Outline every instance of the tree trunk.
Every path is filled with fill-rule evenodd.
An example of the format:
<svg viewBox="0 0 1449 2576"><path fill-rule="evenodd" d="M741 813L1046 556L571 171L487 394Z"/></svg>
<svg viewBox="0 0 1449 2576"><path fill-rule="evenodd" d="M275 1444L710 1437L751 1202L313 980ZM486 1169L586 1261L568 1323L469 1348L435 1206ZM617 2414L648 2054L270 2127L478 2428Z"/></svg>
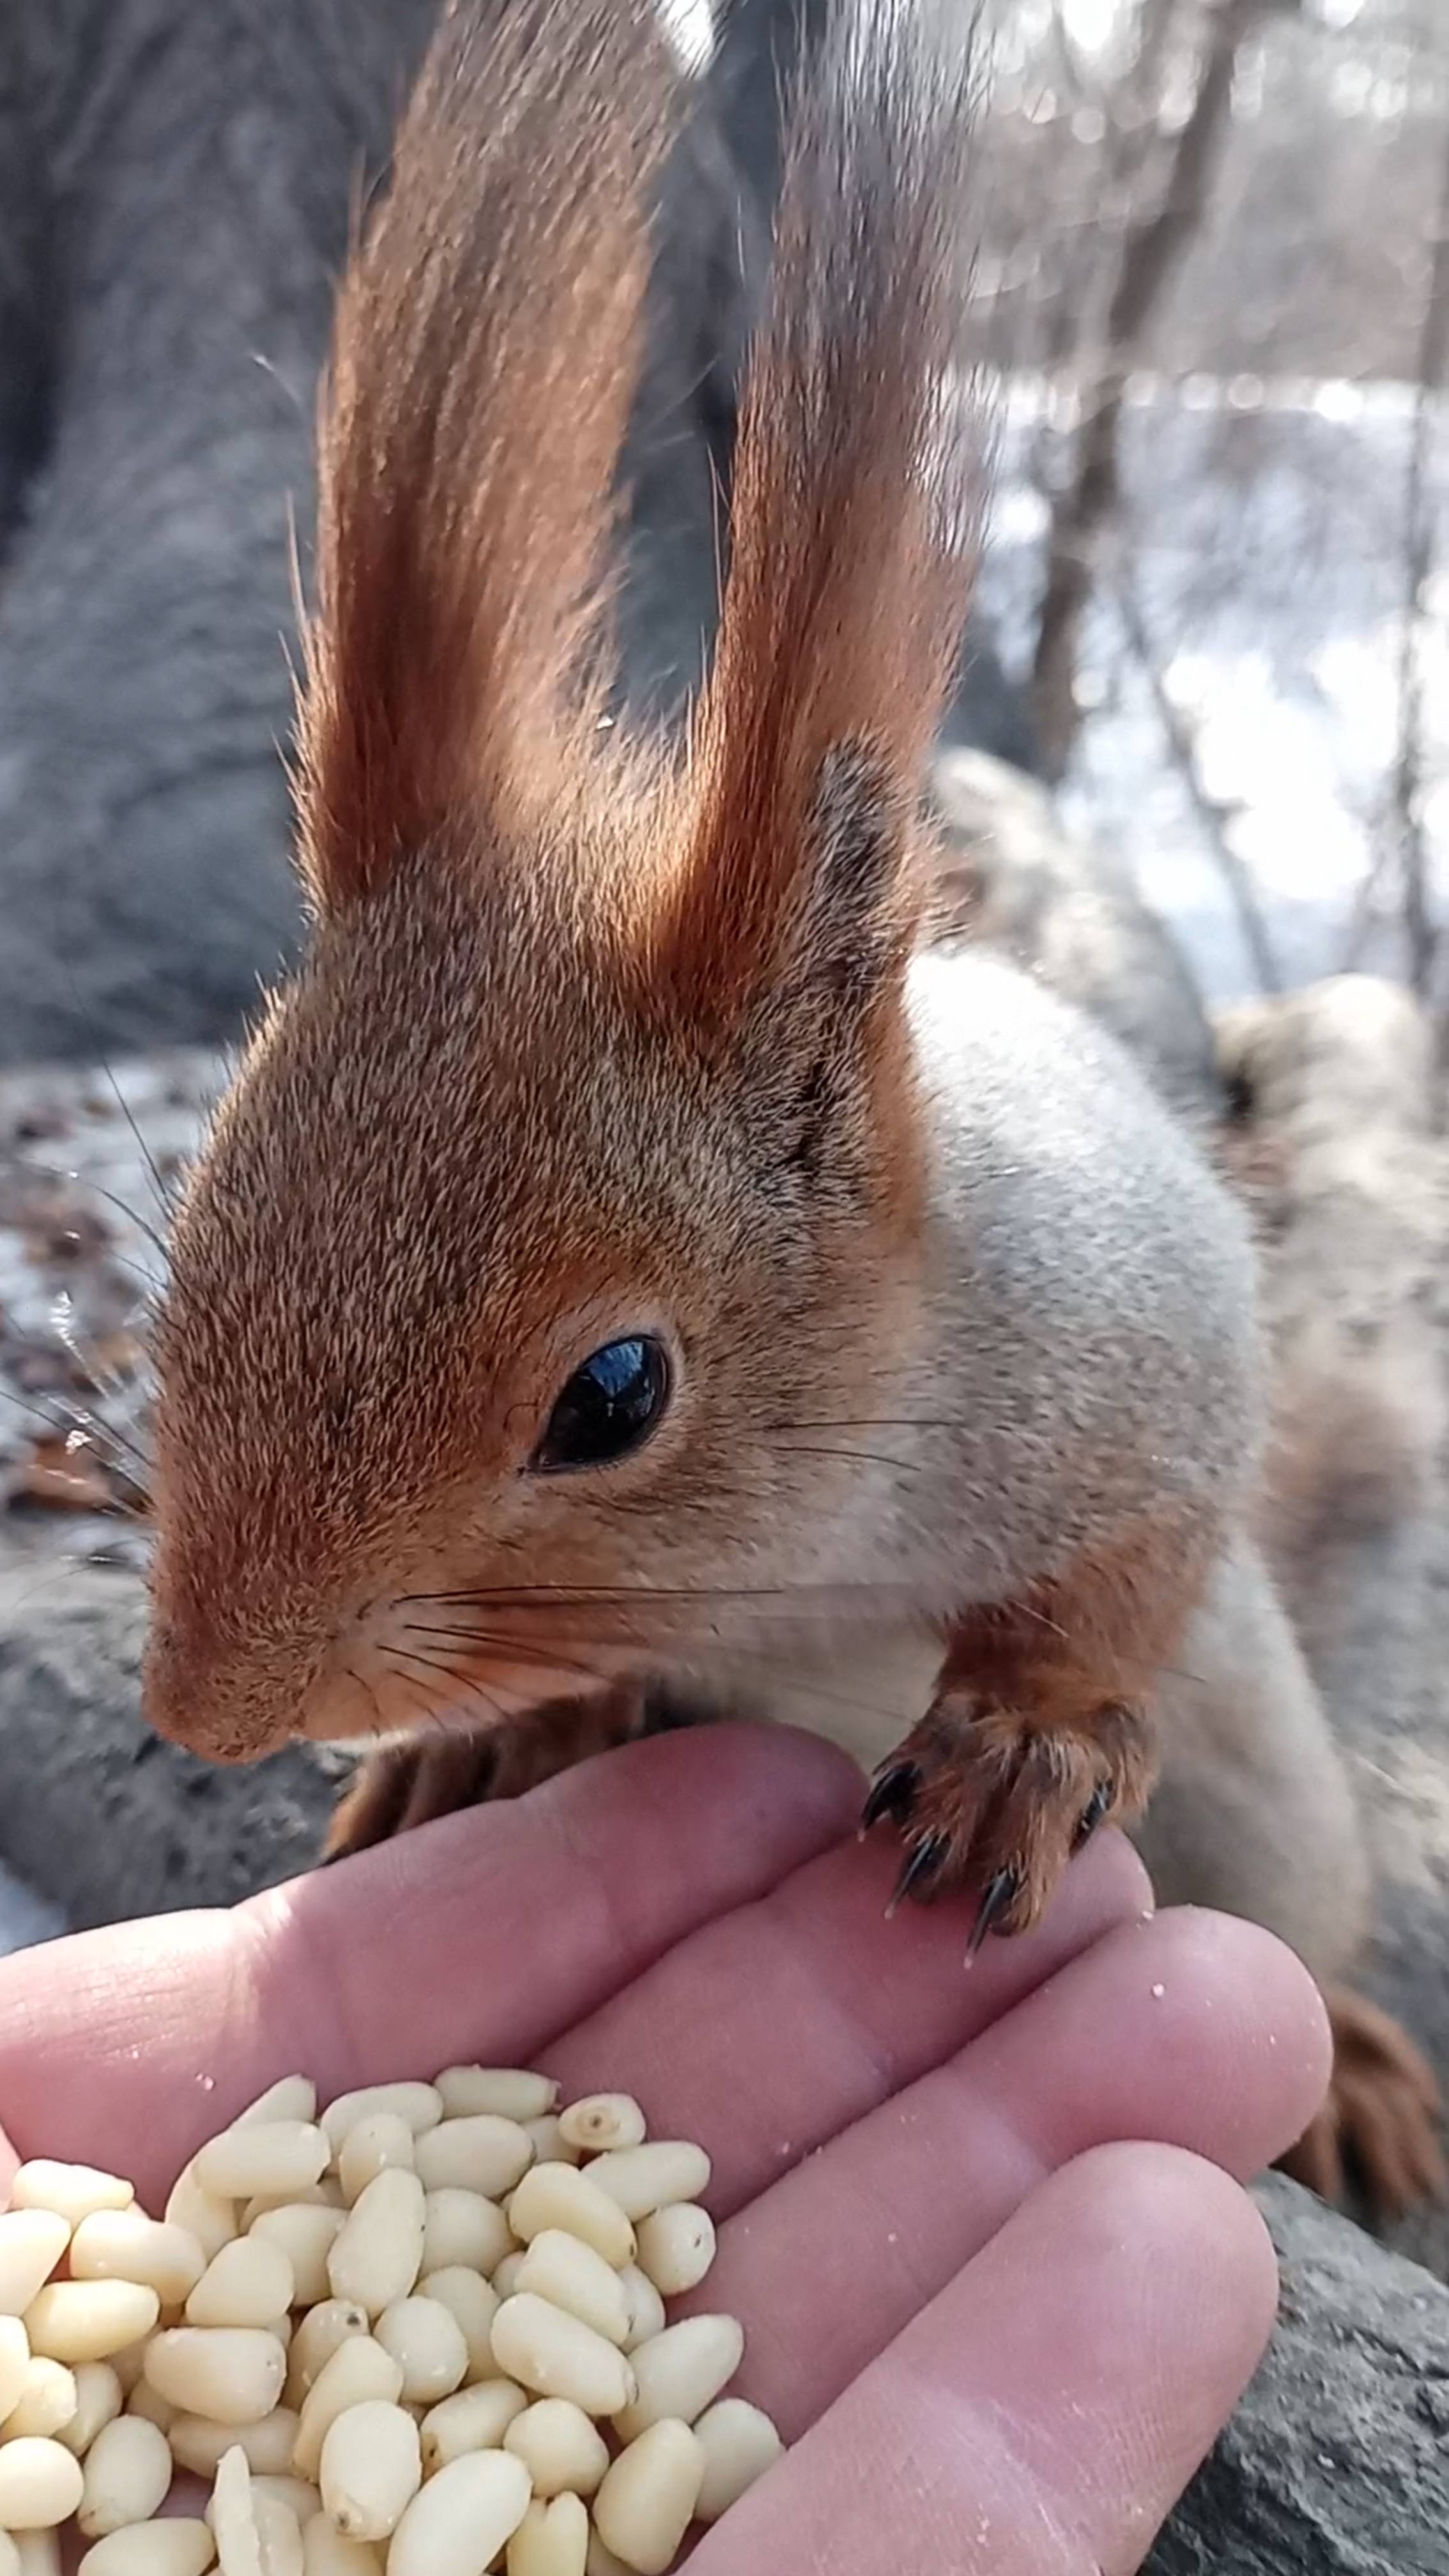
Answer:
<svg viewBox="0 0 1449 2576"><path fill-rule="evenodd" d="M1103 346L1083 392L1083 414L1070 481L1054 505L1033 666L1032 697L1037 738L1047 776L1061 777L1079 724L1076 688L1082 622L1092 591L1101 541L1118 513L1120 419L1130 377L1140 362L1148 331L1207 211L1216 170L1228 129L1235 64L1243 42L1272 5L1272 0L1221 0L1213 18L1192 109L1172 147L1165 187L1154 210L1127 228L1103 330ZM1170 9L1174 0L1155 0L1158 10Z"/></svg>

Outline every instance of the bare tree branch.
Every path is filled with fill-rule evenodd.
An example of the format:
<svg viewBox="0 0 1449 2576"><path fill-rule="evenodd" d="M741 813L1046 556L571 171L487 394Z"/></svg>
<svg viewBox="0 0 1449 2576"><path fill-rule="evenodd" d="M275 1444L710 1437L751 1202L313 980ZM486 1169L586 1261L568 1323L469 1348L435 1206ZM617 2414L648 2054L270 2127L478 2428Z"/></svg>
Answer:
<svg viewBox="0 0 1449 2576"><path fill-rule="evenodd" d="M1099 541L1120 506L1118 455L1121 417L1128 385L1164 295L1205 216L1230 116L1233 77L1239 51L1250 34L1284 0L1217 0L1191 110L1172 147L1164 188L1153 210L1126 226L1103 331L1102 350L1087 387L1071 477L1053 507L1033 669L1033 699L1037 733L1048 775L1061 776L1077 727L1076 681L1081 622L1091 594ZM1142 44L1146 46L1153 18L1173 10L1176 0L1144 0Z"/></svg>
<svg viewBox="0 0 1449 2576"><path fill-rule="evenodd" d="M1243 808L1212 796L1204 782L1194 728L1168 687L1162 662L1154 643L1139 593L1129 575L1121 572L1115 589L1128 643L1147 681L1174 766L1187 792L1205 842L1233 903L1241 935L1261 993L1272 994L1283 991L1285 982L1249 870L1231 841L1231 825Z"/></svg>
<svg viewBox="0 0 1449 2576"><path fill-rule="evenodd" d="M1429 618L1429 589L1435 554L1436 514L1429 469L1449 346L1449 137L1448 133L1430 247L1429 280L1424 309L1404 497L1404 592L1398 655L1398 737L1390 790L1390 834L1396 847L1409 972L1415 991L1424 997L1430 988L1440 933L1431 910L1428 885L1429 857L1423 811L1424 757L1424 646Z"/></svg>

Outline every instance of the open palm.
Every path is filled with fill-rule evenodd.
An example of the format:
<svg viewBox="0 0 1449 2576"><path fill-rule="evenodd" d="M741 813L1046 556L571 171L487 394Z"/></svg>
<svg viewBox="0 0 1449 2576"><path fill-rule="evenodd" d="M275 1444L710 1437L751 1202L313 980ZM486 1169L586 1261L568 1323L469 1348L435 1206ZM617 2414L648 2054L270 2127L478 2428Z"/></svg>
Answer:
<svg viewBox="0 0 1449 2576"><path fill-rule="evenodd" d="M76 1938L0 1964L0 2111L14 2149L119 2165L155 2208L185 2156L275 2075L303 2066L328 2094L463 2059L544 2065L571 2091L629 2088L644 2101L655 2133L698 2136L713 2153L720 2259L696 2303L739 2313L750 2337L740 2391L766 2406L796 2449L697 2549L694 2576L1084 2576L1134 2570L1257 2361L1273 2315L1276 2271L1263 2227L1239 2186L1304 2128L1327 2080L1326 2028L1306 1974L1270 1936L1242 1923L1182 1911L1154 1916L1138 1862L1114 1835L1084 1853L1045 1926L962 1967L969 1904L882 1920L893 1855L854 1842L859 1779L816 1741L743 1729L683 1734L607 1756L515 1804L466 1813L226 1913L175 1916Z"/></svg>

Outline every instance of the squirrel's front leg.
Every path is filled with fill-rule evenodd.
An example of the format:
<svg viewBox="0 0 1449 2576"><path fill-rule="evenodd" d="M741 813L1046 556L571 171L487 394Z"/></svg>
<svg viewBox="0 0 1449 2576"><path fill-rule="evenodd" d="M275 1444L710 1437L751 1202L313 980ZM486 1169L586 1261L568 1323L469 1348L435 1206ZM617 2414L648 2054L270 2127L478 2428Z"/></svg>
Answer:
<svg viewBox="0 0 1449 2576"><path fill-rule="evenodd" d="M864 1815L867 1827L889 1817L903 1830L907 1848L895 1898L932 1899L970 1882L982 1891L971 1949L990 1931L1016 1934L1039 1921L1070 1857L1102 1822L1130 1822L1144 1810L1156 1774L1156 1758L1149 1704L1153 1679L1174 1654L1202 1584L1204 1549L1199 1534L1162 1525L1080 1556L1063 1576L1033 1586L1012 1602L969 1609L948 1625L946 1653L932 1707L877 1775Z"/></svg>

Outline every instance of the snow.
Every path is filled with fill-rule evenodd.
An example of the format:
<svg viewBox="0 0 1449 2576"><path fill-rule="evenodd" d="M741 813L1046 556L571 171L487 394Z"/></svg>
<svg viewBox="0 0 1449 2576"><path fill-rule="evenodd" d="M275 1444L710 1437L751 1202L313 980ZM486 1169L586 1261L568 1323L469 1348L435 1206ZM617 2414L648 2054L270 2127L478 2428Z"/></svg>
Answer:
<svg viewBox="0 0 1449 2576"><path fill-rule="evenodd" d="M1227 836L1252 873L1287 982L1308 980L1349 963L1358 898L1382 843L1398 716L1403 492L1413 400L1404 386L1195 383L1182 389L1147 382L1136 388L1123 429L1129 531L1122 558L1172 700L1188 717L1207 794L1231 812ZM1106 584L1086 623L1082 694L1090 706L1061 802L1068 823L1126 857L1146 898L1175 924L1211 1000L1230 1001L1254 989L1234 913L1202 824L1172 762L1149 684L1129 651L1120 610ZM1054 470L1052 400L1025 380L1010 387L1001 412L999 476L982 586L1011 670L1024 670L1040 578L1045 511L1033 466ZM1439 905L1449 889L1449 575L1431 583L1422 675L1427 760L1423 811ZM1387 972L1402 967L1394 922L1381 920L1354 961ZM1449 496L1449 446L1441 427L1429 474L1442 523Z"/></svg>

